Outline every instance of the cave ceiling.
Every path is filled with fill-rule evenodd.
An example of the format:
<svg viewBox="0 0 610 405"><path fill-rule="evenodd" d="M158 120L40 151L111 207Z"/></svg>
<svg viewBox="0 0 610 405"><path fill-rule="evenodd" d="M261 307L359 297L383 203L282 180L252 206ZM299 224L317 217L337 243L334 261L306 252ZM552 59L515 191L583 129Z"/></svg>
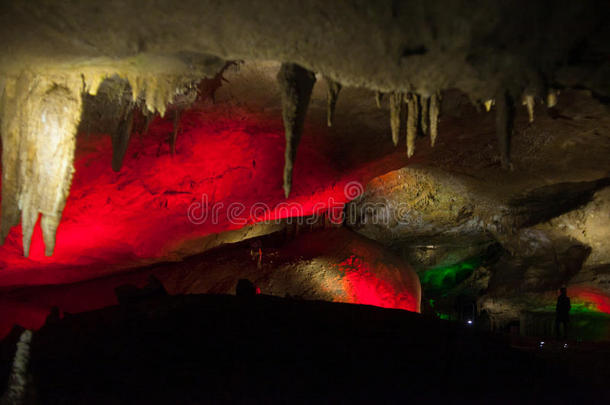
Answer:
<svg viewBox="0 0 610 405"><path fill-rule="evenodd" d="M259 199L275 203L289 197L311 202L315 194L331 195L352 179L362 181L400 167L395 157L366 170L349 164L363 154L397 156L390 146L400 144L401 163L427 156L430 148L416 139L423 134L432 147L443 139L441 122L443 99L448 91L459 91L476 110L495 109L491 135L498 164L506 171L517 170L510 157L515 116L524 113L530 123L541 109L555 106L561 91L576 88L587 92L588 97L605 103L610 95L608 3L603 1L373 1L270 0L262 1L112 1L67 1L20 0L0 3L0 131L2 138L2 203L0 238L15 242L14 228L20 223L21 254L29 256L33 238L48 257L62 252L56 237L71 189L82 193L88 180L99 181L103 169L132 178L123 185L138 181L137 176L173 176L164 156L155 171L132 171L128 148L142 147L141 153L151 159L157 144L143 137L133 146L134 110L140 116L164 116L151 131L171 133L169 155L184 160L177 172L202 169L191 162L234 155L264 165L259 187L249 190L247 182L230 173L223 179ZM275 120L263 122L252 115L242 125L220 120L207 126L212 135L208 138L194 128L201 116L189 110L202 80L218 80L230 62L267 65L266 77L251 76L265 84L242 93L263 100L261 93L269 92ZM92 165L78 159L77 143L95 151L97 139L81 139L96 105L102 110L113 104L117 118L111 133L113 155L94 175L77 173ZM358 100L364 93L384 109L360 115L375 118L363 131L372 135L358 147L345 140L326 140L334 133L321 131L307 138L308 120L323 110L325 115L322 127L350 128L341 119L353 119L362 111ZM249 137L239 135L227 146L217 142L224 129L247 133L246 127L270 136L255 139L258 156L253 160L244 149ZM176 151L177 125L184 116L181 133L190 132L190 161ZM120 252L126 257L168 253L168 247L152 244ZM158 193L181 192L158 181L144 210L157 203ZM353 114L334 113L344 96ZM596 174L579 180L598 180L608 169L597 166ZM305 174L299 174L298 159L306 159ZM39 215L42 240L33 234ZM162 231L189 233L171 226ZM205 231L211 233L232 230L222 227ZM126 230L118 226L102 236ZM235 115L244 112L233 104ZM379 114L385 114L381 131ZM138 237L148 237L144 227ZM265 187L264 197L255 193ZM273 180L263 180L273 172Z"/></svg>

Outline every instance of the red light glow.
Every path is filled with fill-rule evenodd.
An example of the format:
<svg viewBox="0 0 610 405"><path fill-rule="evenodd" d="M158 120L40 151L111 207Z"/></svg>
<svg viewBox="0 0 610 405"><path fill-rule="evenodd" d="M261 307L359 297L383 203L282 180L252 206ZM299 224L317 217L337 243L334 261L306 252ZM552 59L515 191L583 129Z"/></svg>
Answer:
<svg viewBox="0 0 610 405"><path fill-rule="evenodd" d="M187 242L208 235L242 227L257 220L248 217L250 208L259 202L273 208L265 216L270 220L298 214L306 215L327 210L348 201L343 188L349 181L365 182L382 172L394 169L404 163L402 154L388 156L385 160L346 169L344 162L340 173L336 163L328 158L323 145L316 143L316 136L307 136L317 129L307 128L300 147L295 169L293 190L289 199L284 199L282 188L284 137L281 119L260 116L234 108L229 113L208 108L204 111L195 109L183 115L176 156L171 156L166 140L172 129L170 120L156 119L147 135L133 134L121 171L115 174L110 167L112 152L109 136L79 134L75 163L75 173L70 193L57 234L56 248L53 257L45 257L40 226L35 227L29 258L22 257L21 227L14 227L0 251L0 286L66 283L107 275L128 267L133 267L167 258L180 258L171 255ZM217 204L218 221L194 224L186 217L190 206L205 197L210 205ZM227 211L233 202L244 204L243 218L232 223L227 220ZM296 213L277 204L298 203L301 209Z"/></svg>

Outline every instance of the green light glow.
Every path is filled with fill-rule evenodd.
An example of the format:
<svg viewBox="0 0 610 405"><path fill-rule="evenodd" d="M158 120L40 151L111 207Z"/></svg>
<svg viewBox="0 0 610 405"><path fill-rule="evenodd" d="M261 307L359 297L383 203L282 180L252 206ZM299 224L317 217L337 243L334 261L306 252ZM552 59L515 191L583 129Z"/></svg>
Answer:
<svg viewBox="0 0 610 405"><path fill-rule="evenodd" d="M437 291L445 293L470 276L475 269L481 265L482 259L478 257L474 257L453 265L439 267L421 272L419 275L422 286L427 290Z"/></svg>
<svg viewBox="0 0 610 405"><path fill-rule="evenodd" d="M594 303L586 302L573 302L571 305L570 314L599 314L606 315L598 309ZM537 312L555 312L555 304L550 304L535 310Z"/></svg>

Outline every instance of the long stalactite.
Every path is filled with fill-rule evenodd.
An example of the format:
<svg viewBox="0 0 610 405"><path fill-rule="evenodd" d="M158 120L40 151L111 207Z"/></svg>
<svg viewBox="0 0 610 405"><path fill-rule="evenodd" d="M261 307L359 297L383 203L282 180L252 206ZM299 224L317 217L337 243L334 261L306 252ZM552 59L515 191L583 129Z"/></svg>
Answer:
<svg viewBox="0 0 610 405"><path fill-rule="evenodd" d="M116 130L111 135L113 151L112 164L112 169L117 172L121 170L123 162L129 143L133 126L135 108L129 103L128 103L122 107L122 112Z"/></svg>
<svg viewBox="0 0 610 405"><path fill-rule="evenodd" d="M440 93L436 93L431 95L429 103L429 116L430 138L431 146L434 147L436 143L436 141L438 134L438 124L440 112L440 104L441 98Z"/></svg>
<svg viewBox="0 0 610 405"><path fill-rule="evenodd" d="M1 237L3 242L11 228L18 224L21 215L23 247L24 255L28 256L33 229L41 214L41 224L46 256L52 255L55 244L55 236L68 195L74 169L73 164L77 127L81 116L83 87L81 77L73 76L52 78L23 73L20 77L10 83L3 96L2 103L2 118L3 164Z"/></svg>
<svg viewBox="0 0 610 405"><path fill-rule="evenodd" d="M390 118L392 138L393 143L395 146L398 144L402 118L403 102L404 93L396 92L391 92L389 98L390 114Z"/></svg>
<svg viewBox="0 0 610 405"><path fill-rule="evenodd" d="M339 94L342 88L341 84L325 76L325 78L327 85L327 127L332 127L333 126L335 110Z"/></svg>
<svg viewBox="0 0 610 405"><path fill-rule="evenodd" d="M418 96L410 93L405 96L405 100L407 104L407 135L406 139L407 147L407 155L409 158L412 157L415 151L415 140L417 136L418 127L419 119L419 105Z"/></svg>
<svg viewBox="0 0 610 405"><path fill-rule="evenodd" d="M303 130L304 123L312 91L316 80L315 74L295 64L287 63L283 63L278 73L277 78L281 94L282 104L282 116L284 124L286 142L283 186L286 199L289 195L292 187L292 176L297 150Z"/></svg>
<svg viewBox="0 0 610 405"><path fill-rule="evenodd" d="M420 122L421 132L424 136L428 134L429 129L430 117L429 111L430 97L420 96Z"/></svg>
<svg viewBox="0 0 610 405"><path fill-rule="evenodd" d="M500 155L501 164L503 169L511 169L510 154L510 148L515 112L513 99L507 90L502 89L498 93L495 99L496 113L496 133Z"/></svg>

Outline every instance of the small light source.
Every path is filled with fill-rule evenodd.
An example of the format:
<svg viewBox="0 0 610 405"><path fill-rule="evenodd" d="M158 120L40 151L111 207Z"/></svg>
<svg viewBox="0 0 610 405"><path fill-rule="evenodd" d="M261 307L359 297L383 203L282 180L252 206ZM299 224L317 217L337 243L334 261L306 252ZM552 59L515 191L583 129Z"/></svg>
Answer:
<svg viewBox="0 0 610 405"><path fill-rule="evenodd" d="M563 347L566 348L568 348L568 344L566 343L564 343Z"/></svg>
<svg viewBox="0 0 610 405"><path fill-rule="evenodd" d="M469 323L469 325L473 323L472 320L468 320L467 323L468 325Z"/></svg>

